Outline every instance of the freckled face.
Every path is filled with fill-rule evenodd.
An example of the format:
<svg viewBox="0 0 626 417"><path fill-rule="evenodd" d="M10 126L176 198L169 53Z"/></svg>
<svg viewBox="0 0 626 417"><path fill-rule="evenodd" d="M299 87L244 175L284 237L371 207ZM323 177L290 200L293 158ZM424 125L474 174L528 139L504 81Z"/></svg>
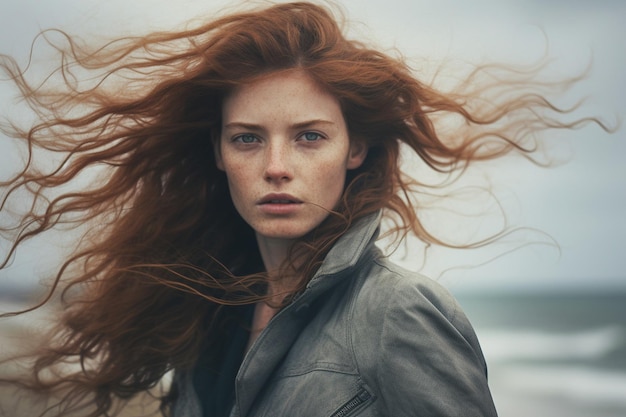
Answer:
<svg viewBox="0 0 626 417"><path fill-rule="evenodd" d="M217 166L226 173L233 203L241 216L255 231L258 237L290 240L300 238L320 224L336 206L342 194L347 170L359 167L366 156L366 148L358 143L351 144L344 118L337 100L321 88L304 72L294 71L271 75L260 80L237 88L223 102L223 124L217 151Z"/></svg>

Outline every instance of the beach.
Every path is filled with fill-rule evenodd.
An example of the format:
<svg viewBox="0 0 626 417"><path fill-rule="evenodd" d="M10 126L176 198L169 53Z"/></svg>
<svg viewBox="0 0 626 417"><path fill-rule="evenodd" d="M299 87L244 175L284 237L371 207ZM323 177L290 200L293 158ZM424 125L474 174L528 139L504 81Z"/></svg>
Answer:
<svg viewBox="0 0 626 417"><path fill-rule="evenodd" d="M567 294L543 293L474 295L458 296L460 301L475 327L488 364L490 386L500 417L541 416L546 417L626 417L626 292L598 293L576 293Z"/></svg>
<svg viewBox="0 0 626 417"><path fill-rule="evenodd" d="M15 317L0 319L0 360L12 357L19 354L25 354L35 349L42 340L42 336L52 324L58 313L53 307L46 307L36 311ZM13 386L0 384L0 417L38 417L49 405L54 403L54 399L37 397ZM158 411L158 402L146 393L120 405L122 410L118 417L156 417L161 415ZM24 369L17 363L0 363L0 378L24 374ZM14 302L3 300L0 303L0 312L15 311L22 309L29 304L25 302ZM71 415L64 415L64 417L81 417L85 412Z"/></svg>

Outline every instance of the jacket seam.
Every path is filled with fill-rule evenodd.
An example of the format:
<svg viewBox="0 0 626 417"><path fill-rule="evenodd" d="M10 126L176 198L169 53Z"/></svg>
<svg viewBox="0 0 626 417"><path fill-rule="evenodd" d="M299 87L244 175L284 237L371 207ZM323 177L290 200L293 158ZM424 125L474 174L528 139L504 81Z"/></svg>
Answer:
<svg viewBox="0 0 626 417"><path fill-rule="evenodd" d="M345 336L349 344L351 358L355 369L359 376L361 376L361 372L356 352L354 348L354 333L353 329L355 308L357 295L361 292L356 290L357 284L361 284L362 276L360 269L358 275L351 280L348 290L350 295L349 304L349 313L347 317L346 333Z"/></svg>
<svg viewBox="0 0 626 417"><path fill-rule="evenodd" d="M314 372L326 372L342 374L347 375L355 375L354 367L350 368L334 362L316 362L310 366L306 367L302 367L298 369L287 370L283 372L277 374L278 377L284 378L295 377L308 374ZM325 366L322 365L329 365Z"/></svg>
<svg viewBox="0 0 626 417"><path fill-rule="evenodd" d="M383 378L382 365L386 356L385 351L385 336L388 325L388 320L389 312L392 307L392 303L389 302L388 296L385 300L385 304L381 326L380 336L378 342L378 350L381 360L376 362L376 369L375 373L377 382L381 386L385 385L385 379ZM392 274L393 274L394 278L400 276L397 272L382 264L376 260L375 263ZM389 293L395 293L395 291L400 282L400 279L395 279L395 281L390 288L394 291L389 291ZM383 400L383 404L386 405Z"/></svg>

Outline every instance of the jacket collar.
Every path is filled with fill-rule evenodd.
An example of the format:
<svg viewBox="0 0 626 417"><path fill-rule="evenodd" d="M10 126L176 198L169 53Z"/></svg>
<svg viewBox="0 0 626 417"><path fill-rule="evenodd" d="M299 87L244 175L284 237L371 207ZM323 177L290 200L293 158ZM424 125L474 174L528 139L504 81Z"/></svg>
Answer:
<svg viewBox="0 0 626 417"><path fill-rule="evenodd" d="M349 229L333 246L325 258L321 266L307 286L307 289L311 289L320 285L330 275L336 275L353 268L374 243L379 234L379 229L382 212L379 211L362 218L356 221Z"/></svg>

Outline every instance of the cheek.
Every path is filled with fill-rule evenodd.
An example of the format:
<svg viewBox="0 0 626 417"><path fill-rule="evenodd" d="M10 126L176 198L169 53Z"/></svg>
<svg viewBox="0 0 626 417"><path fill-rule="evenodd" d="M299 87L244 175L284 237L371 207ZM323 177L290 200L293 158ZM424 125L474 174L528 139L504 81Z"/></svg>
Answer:
<svg viewBox="0 0 626 417"><path fill-rule="evenodd" d="M246 170L239 164L234 162L227 159L223 159L222 162L222 170L225 172L230 193L233 200L237 199L245 189L243 185L247 183L246 174Z"/></svg>
<svg viewBox="0 0 626 417"><path fill-rule="evenodd" d="M243 187L247 182L246 174L245 170L232 167L226 167L225 171L227 176L228 184L232 194L239 194L249 187Z"/></svg>
<svg viewBox="0 0 626 417"><path fill-rule="evenodd" d="M335 160L333 162L319 166L319 172L321 175L320 180L318 183L318 189L326 198L325 205L330 206L335 206L338 202L342 195L344 187L347 170L344 164L338 164Z"/></svg>
<svg viewBox="0 0 626 417"><path fill-rule="evenodd" d="M250 159L241 157L238 155L233 155L228 152L224 152L220 160L222 169L226 174L230 182L231 181L238 181L238 179L246 176L247 172L251 170L252 165Z"/></svg>

